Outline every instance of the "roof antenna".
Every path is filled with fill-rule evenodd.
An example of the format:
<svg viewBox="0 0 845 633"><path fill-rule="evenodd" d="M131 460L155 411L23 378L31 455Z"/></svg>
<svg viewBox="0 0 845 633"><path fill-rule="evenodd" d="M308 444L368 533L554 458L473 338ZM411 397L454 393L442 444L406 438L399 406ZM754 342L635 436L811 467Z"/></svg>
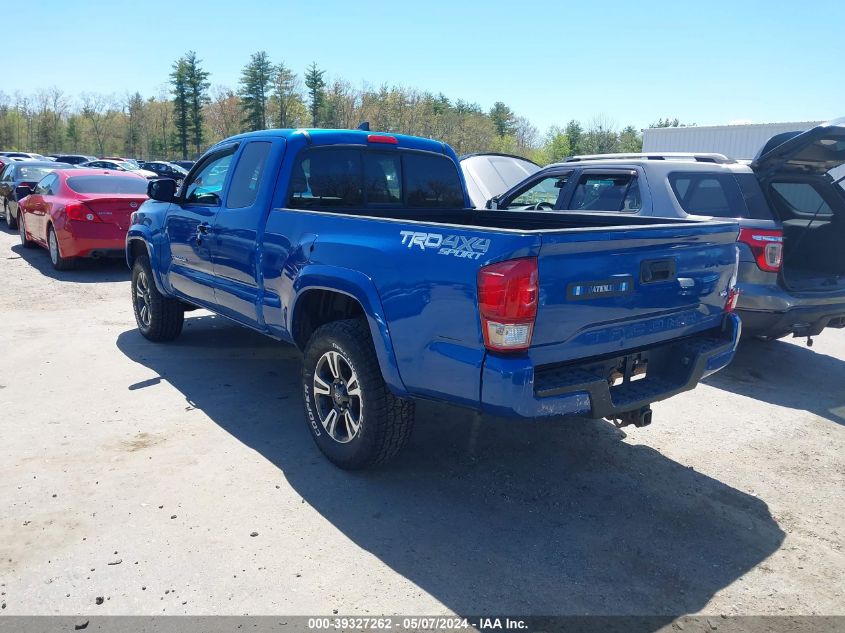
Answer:
<svg viewBox="0 0 845 633"><path fill-rule="evenodd" d="M357 127L358 130L366 131L370 131L370 126L369 121L362 121Z"/></svg>

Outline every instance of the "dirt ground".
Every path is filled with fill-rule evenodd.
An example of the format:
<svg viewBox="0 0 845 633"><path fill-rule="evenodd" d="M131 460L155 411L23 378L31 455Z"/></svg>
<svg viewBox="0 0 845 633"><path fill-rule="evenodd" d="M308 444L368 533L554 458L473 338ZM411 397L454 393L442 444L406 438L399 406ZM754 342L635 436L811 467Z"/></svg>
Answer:
<svg viewBox="0 0 845 633"><path fill-rule="evenodd" d="M4 614L420 614L459 613L566 614L845 614L845 501L845 331L828 331L809 350L802 341L744 344L734 364L693 391L656 405L653 426L620 434L607 423L580 419L527 422L484 418L476 429L467 411L421 404L412 446L391 466L367 473L342 473L323 459L311 440L302 415L298 352L203 312L190 312L182 338L171 344L152 345L136 332L129 300L128 272L121 262L92 262L75 271L54 273L45 250L24 251L3 223L0 233L0 596Z"/></svg>

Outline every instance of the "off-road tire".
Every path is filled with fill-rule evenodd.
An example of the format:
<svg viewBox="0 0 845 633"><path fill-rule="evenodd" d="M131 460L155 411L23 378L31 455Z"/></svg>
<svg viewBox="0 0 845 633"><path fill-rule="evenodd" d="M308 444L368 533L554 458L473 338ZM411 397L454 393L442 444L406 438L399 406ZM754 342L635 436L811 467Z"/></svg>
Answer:
<svg viewBox="0 0 845 633"><path fill-rule="evenodd" d="M147 255L139 255L134 261L132 270L131 291L132 303L138 329L145 338L155 342L163 342L172 340L179 336L182 330L184 321L184 311L182 303L178 300L165 297L156 288L149 260ZM142 314L142 304L148 309L148 317ZM142 295L146 295L146 302L142 300Z"/></svg>
<svg viewBox="0 0 845 633"><path fill-rule="evenodd" d="M311 434L320 450L334 465L347 470L357 470L385 463L398 454L407 444L413 428L415 408L413 401L398 398L389 391L382 376L368 326L364 319L349 319L332 322L318 328L305 346L302 375L306 420ZM361 405L358 432L344 444L329 435L321 420L314 392L314 375L320 360L326 353L332 351L337 352L358 377L361 393Z"/></svg>

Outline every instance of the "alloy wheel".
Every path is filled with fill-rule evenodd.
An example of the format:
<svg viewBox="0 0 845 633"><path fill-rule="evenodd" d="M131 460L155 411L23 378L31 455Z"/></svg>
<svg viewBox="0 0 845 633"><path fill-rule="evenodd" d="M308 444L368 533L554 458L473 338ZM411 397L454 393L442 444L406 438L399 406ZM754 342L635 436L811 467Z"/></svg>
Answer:
<svg viewBox="0 0 845 633"><path fill-rule="evenodd" d="M137 275L134 288L136 311L143 327L148 328L151 322L150 287L149 280L146 273L142 270Z"/></svg>
<svg viewBox="0 0 845 633"><path fill-rule="evenodd" d="M328 351L321 356L316 365L313 382L313 390L318 417L327 434L334 440L344 445L356 437L360 429L363 410L362 392L358 377L348 360L338 351Z"/></svg>
<svg viewBox="0 0 845 633"><path fill-rule="evenodd" d="M60 256L56 235L54 229L49 231L48 243L49 251L51 260L54 265L58 263ZM23 226L23 222L21 222L21 226ZM22 234L23 236L23 229Z"/></svg>

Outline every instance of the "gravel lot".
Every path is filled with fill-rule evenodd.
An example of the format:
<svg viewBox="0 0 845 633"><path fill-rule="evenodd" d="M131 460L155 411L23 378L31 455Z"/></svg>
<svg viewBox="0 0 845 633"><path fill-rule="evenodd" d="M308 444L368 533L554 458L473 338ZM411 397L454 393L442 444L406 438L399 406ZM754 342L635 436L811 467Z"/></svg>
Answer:
<svg viewBox="0 0 845 633"><path fill-rule="evenodd" d="M421 404L414 441L398 461L380 471L349 474L325 462L308 435L298 391L298 352L201 311L190 313L183 336L173 344L150 344L136 332L129 301L128 273L121 262L92 262L70 273L54 273L45 250L24 251L3 223L0 233L0 586L3 614L364 614L506 613L523 614L844 614L845 330L824 333L810 350L802 342L745 343L733 365L694 391L655 406L654 425L622 435L606 423L581 419L532 423L485 418L477 425L466 411Z"/></svg>

